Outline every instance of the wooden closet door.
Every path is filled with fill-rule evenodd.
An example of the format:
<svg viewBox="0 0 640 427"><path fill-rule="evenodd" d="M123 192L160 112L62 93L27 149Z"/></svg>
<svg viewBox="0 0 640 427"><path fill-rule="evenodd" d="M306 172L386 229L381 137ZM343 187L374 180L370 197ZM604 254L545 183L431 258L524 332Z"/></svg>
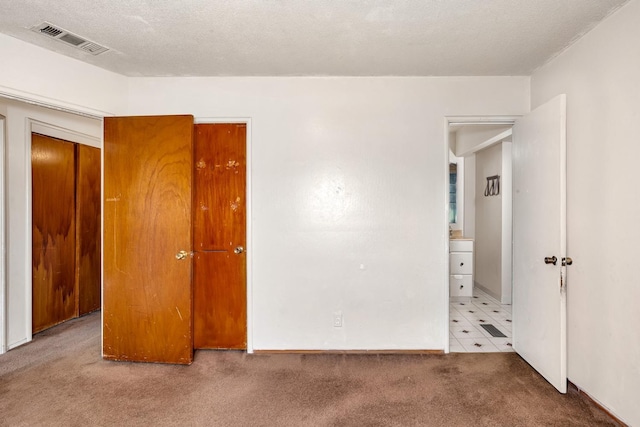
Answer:
<svg viewBox="0 0 640 427"><path fill-rule="evenodd" d="M32 174L32 333L38 332L76 316L75 257L75 147L73 143L33 133L32 138L31 154Z"/></svg>
<svg viewBox="0 0 640 427"><path fill-rule="evenodd" d="M198 124L195 128L194 248L195 252L194 271L194 348L246 349L247 337L246 258L244 251L246 244L246 124Z"/></svg>
<svg viewBox="0 0 640 427"><path fill-rule="evenodd" d="M193 137L193 116L159 116L155 117L126 117L104 118L104 253L103 306L103 355L105 359L187 364L192 362L193 349L192 328L192 286L191 282Z"/></svg>
<svg viewBox="0 0 640 427"><path fill-rule="evenodd" d="M79 144L76 147L77 151L76 186L76 276L78 303L78 316L100 309L101 295L100 280L101 276L100 267L101 235L100 223L101 215L100 209L101 205L101 166L100 149Z"/></svg>

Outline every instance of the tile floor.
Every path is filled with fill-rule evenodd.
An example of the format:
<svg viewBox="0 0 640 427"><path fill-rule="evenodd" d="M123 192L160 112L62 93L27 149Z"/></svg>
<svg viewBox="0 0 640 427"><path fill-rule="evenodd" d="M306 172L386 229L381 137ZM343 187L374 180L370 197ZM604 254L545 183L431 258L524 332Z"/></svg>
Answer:
<svg viewBox="0 0 640 427"><path fill-rule="evenodd" d="M475 289L473 298L450 300L450 352L509 352L513 351L511 344L512 331L511 318L511 305L502 305L495 299L479 289ZM505 338L494 338L479 324L491 324L508 337Z"/></svg>

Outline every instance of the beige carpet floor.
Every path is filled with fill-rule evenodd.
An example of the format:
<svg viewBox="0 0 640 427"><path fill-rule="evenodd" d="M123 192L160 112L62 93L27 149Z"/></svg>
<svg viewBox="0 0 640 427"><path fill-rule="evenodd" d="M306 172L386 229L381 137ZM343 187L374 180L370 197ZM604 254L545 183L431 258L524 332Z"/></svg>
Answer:
<svg viewBox="0 0 640 427"><path fill-rule="evenodd" d="M582 426L615 425L605 414L574 391L561 396L515 353L428 355L248 355L242 352L198 351L192 366L177 366L103 361L100 356L100 315L96 313L58 326L36 336L33 342L0 356L0 425L5 426L407 426Z"/></svg>

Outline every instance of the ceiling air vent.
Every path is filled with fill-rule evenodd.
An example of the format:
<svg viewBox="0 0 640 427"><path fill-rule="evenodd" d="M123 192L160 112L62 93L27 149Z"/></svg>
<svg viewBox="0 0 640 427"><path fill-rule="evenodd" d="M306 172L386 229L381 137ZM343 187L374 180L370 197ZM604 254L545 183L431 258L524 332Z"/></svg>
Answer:
<svg viewBox="0 0 640 427"><path fill-rule="evenodd" d="M63 31L59 29L49 25L47 25L43 27L45 28L39 28L39 32L44 33L53 37L55 37L63 33Z"/></svg>
<svg viewBox="0 0 640 427"><path fill-rule="evenodd" d="M42 34L92 54L93 55L97 55L109 50L108 48L93 42L47 22L31 27L32 31Z"/></svg>

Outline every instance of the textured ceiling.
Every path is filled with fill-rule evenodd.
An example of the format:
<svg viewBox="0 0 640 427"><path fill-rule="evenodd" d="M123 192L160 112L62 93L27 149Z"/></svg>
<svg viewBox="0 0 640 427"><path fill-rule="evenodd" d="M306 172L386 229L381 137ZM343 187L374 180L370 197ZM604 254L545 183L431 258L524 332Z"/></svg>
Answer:
<svg viewBox="0 0 640 427"><path fill-rule="evenodd" d="M0 32L127 76L184 76L311 75L380 76L527 75L568 46L628 0L179 0L0 0ZM46 21L110 48L105 54L94 56L30 31L29 27Z"/></svg>

